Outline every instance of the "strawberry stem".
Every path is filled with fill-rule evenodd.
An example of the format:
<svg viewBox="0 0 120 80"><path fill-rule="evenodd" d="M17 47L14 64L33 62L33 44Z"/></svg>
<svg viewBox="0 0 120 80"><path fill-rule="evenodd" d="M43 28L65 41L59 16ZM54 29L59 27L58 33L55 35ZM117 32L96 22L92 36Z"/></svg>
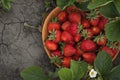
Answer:
<svg viewBox="0 0 120 80"><path fill-rule="evenodd" d="M52 22L57 22L58 20L58 18L56 17L52 17Z"/></svg>
<svg viewBox="0 0 120 80"><path fill-rule="evenodd" d="M56 56L52 55L51 62L52 63L54 63L61 64L62 60L61 57Z"/></svg>

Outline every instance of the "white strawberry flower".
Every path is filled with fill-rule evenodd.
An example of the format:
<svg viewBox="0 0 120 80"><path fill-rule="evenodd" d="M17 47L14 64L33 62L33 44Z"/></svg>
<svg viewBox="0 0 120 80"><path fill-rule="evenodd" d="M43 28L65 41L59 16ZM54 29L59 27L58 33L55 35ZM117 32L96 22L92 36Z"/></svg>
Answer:
<svg viewBox="0 0 120 80"><path fill-rule="evenodd" d="M91 78L95 78L97 75L97 71L96 71L93 69L91 69L89 73L89 75Z"/></svg>

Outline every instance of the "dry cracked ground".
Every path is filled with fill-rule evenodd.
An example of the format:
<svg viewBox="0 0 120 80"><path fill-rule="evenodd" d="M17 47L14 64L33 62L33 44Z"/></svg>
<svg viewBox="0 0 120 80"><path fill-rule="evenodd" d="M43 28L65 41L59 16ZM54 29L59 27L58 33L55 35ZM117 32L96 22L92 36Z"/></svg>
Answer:
<svg viewBox="0 0 120 80"><path fill-rule="evenodd" d="M37 26L42 22L42 13L45 12L44 4L44 0L16 0L16 2L13 2L12 5L12 9L9 11L8 12L0 11L0 80L23 80L20 76L20 71L25 68L29 66L37 65L43 67L46 71L53 70L54 70L55 66L52 64L50 62L44 50L42 43L41 37L41 33L37 30L31 29L23 26L24 22L26 22L30 24L30 25ZM114 62L114 65L116 65L120 64L120 54Z"/></svg>

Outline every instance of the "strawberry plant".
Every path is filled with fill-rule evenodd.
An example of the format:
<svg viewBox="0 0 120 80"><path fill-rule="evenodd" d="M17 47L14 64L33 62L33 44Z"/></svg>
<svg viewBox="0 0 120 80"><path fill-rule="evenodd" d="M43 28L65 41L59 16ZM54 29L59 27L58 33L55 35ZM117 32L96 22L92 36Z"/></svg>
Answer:
<svg viewBox="0 0 120 80"><path fill-rule="evenodd" d="M0 0L1 5L4 9L9 10L11 8L11 4L12 0Z"/></svg>
<svg viewBox="0 0 120 80"><path fill-rule="evenodd" d="M46 73L41 67L35 66L24 69L21 73L21 77L25 80L119 80L120 78L120 65L117 66L112 68L112 59L108 53L104 51L100 52L99 52L94 62L94 65L92 66L87 64L86 62L82 61L76 61L72 60L71 63L70 68L61 68L54 72L50 72ZM67 60L71 58L69 58L64 59Z"/></svg>

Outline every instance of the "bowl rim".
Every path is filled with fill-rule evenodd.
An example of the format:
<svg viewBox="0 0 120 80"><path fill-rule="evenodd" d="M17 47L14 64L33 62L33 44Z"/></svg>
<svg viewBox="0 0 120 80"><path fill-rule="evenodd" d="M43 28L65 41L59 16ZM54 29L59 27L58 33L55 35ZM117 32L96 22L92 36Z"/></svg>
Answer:
<svg viewBox="0 0 120 80"><path fill-rule="evenodd" d="M50 51L46 48L45 43L46 38L45 35L46 35L45 32L47 29L47 26L53 15L54 16L58 14L55 14L61 11L62 10L58 7L55 8L49 13L44 22L42 29L42 40L45 51L47 54L50 60L52 58L50 54ZM118 51L114 57L113 56L112 61L114 61L117 57L120 51ZM61 67L59 64L55 63L54 63L57 67ZM47 31L47 32L48 32L49 31Z"/></svg>

